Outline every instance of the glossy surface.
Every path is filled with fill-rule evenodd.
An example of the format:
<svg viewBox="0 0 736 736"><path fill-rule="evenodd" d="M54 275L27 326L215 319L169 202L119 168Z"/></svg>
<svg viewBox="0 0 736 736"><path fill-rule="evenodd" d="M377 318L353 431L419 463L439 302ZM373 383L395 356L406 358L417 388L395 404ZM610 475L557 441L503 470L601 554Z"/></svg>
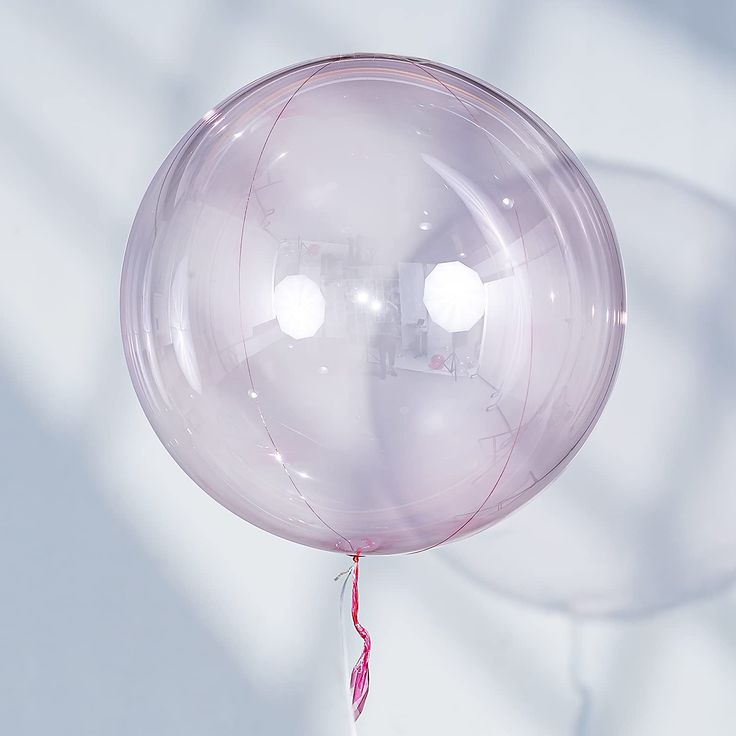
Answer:
<svg viewBox="0 0 736 736"><path fill-rule="evenodd" d="M418 551L471 533L495 523L537 493L561 471L593 427L611 388L620 356L626 315L622 269L613 231L601 200L574 156L542 122L502 93L441 65L395 57L359 55L307 62L254 83L206 114L166 159L145 195L131 233L123 273L121 303L123 339L130 372L147 417L174 458L201 487L241 517L282 537L320 548L362 554Z"/></svg>

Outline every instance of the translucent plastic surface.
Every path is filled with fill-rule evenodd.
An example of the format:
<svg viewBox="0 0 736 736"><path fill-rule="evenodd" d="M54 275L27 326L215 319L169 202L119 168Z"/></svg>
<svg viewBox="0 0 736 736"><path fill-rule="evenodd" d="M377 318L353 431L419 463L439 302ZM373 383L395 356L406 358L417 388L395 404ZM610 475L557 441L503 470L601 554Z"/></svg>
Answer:
<svg viewBox="0 0 736 736"><path fill-rule="evenodd" d="M565 467L598 418L612 385L620 356L625 320L624 280L614 234L601 199L571 152L537 117L495 89L439 64L396 57L359 55L311 61L257 81L207 113L168 156L144 197L129 240L122 281L122 329L128 365L142 405L161 440L180 465L208 493L243 518L271 532L308 545L334 551L388 554L421 550L489 527L537 493Z"/></svg>

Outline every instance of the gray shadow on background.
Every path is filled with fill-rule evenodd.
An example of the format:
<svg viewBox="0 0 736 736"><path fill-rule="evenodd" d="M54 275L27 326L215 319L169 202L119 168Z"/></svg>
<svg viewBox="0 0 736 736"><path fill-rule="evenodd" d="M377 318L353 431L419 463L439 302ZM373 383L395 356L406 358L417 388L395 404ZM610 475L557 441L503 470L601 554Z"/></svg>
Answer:
<svg viewBox="0 0 736 736"><path fill-rule="evenodd" d="M660 364L663 378L678 367L665 356L649 350L641 333L624 350L624 361L634 361L635 371L614 392L611 403L616 404L616 391L626 391L624 407L602 431L609 454L584 452L546 494L560 494L566 500L551 508L549 520L537 513L537 501L507 524L514 530L504 538L504 526L439 551L435 557L475 588L539 610L566 615L570 622L569 681L579 697L579 708L572 732L578 736L593 733L594 694L583 677L581 640L586 622L639 619L727 592L736 584L736 544L712 547L711 536L733 540L728 530L734 510L731 476L704 481L708 467L723 467L724 445L719 442L721 429L734 412L736 356L733 322L736 306L733 278L736 268L736 208L683 182L656 172L587 159L586 164L611 208L615 223L624 220L619 232L629 288L629 330L638 329L637 320L647 324L648 334L664 331L696 365L695 379L683 394L672 396L672 414L659 422L667 438L666 451L647 456L657 482L650 487L651 498L621 497L613 479L615 463L626 462L626 441L617 445L616 438L642 421L635 408L637 392L653 388L652 383L637 388L637 369L649 361ZM610 575L604 567L576 567L574 554L556 551L555 542L575 533L575 523L582 532L571 547L582 557L591 554L590 537L579 525L592 525L597 540L629 554L630 569L623 565ZM685 279L690 265L697 280L698 260L716 259L705 294L693 304L688 285L678 280L684 270L661 258L685 259ZM614 667L644 667L633 650L617 652ZM657 215L694 228L662 235ZM733 642L733 632L717 625L714 636ZM572 515L572 526L563 526L565 515ZM702 515L688 513L700 506L707 511ZM524 546L534 549L524 558ZM652 221L641 229L648 215Z"/></svg>
<svg viewBox="0 0 736 736"><path fill-rule="evenodd" d="M629 294L629 332L633 321L646 321L671 335L697 363L697 378L685 395L672 396L677 419L664 429L673 435L665 453L651 455L647 460L658 469L656 487L652 485L651 505L640 518L632 519L629 541L637 555L636 581L623 594L599 606L587 605L585 584L571 592L562 588L557 592L535 588L535 580L526 575L503 579L503 565L492 567L503 542L492 532L447 548L440 556L445 563L483 589L525 604L585 618L628 618L648 615L722 592L736 582L736 543L730 554L711 561L693 556L671 522L681 504L697 493L699 504L712 506L717 516L719 500L726 503L730 494L702 480L703 470L717 459L720 419L728 416L735 393L736 345L732 335L736 300L732 280L736 267L736 209L685 183L651 171L585 159L595 180L602 181L604 198L612 180L621 194L612 198L620 210L629 195L631 211L656 212L651 202L659 201L661 209L683 210L694 221L714 220L718 225L708 251L707 242L672 241L671 259L698 259L718 256L717 281L709 284L707 294L695 307L661 278L669 266L663 262L661 271L637 256L653 242L645 231L633 239L631 230L619 231L627 274ZM610 457L591 456L584 450L551 491L584 501L579 522L590 523L604 535L608 526L626 512L627 498L620 499L604 464L626 462L612 442ZM639 337L635 356L629 334L624 353L624 368L629 361L660 361L663 374L675 367L663 356L645 350ZM617 392L627 392L626 408L636 401L634 392L648 388L636 386L636 374L615 388L611 404L618 403ZM640 420L635 411L626 414L627 424L606 426L611 440ZM707 539L712 529L695 527L695 538ZM725 506L719 511L730 516L731 508ZM557 527L559 519L552 519L549 527ZM656 214L651 226L657 228Z"/></svg>
<svg viewBox="0 0 736 736"><path fill-rule="evenodd" d="M0 525L0 554L5 563L0 574L3 595L0 670L0 721L2 732L16 736L103 734L113 736L176 734L186 736L294 733L296 723L305 727L306 704L300 692L279 690L265 677L244 671L192 611L187 601L172 587L113 512L103 503L99 480L90 474L79 441L50 431L4 376L0 373L0 405L4 419L2 431L4 504Z"/></svg>
<svg viewBox="0 0 736 736"><path fill-rule="evenodd" d="M646 14L654 18L659 24L672 27L686 34L706 48L733 59L736 55L736 45L734 41L734 28L736 28L736 4L728 0L711 0L707 2L694 3L689 0L620 0L622 4L628 4L640 14Z"/></svg>

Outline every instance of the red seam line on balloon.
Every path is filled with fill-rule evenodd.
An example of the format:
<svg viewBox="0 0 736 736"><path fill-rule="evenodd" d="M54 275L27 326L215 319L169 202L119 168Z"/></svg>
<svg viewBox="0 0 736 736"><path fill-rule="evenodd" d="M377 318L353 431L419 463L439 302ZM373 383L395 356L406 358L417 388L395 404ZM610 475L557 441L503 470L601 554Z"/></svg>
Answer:
<svg viewBox="0 0 736 736"><path fill-rule="evenodd" d="M525 493L551 474L561 465L565 463L570 456L575 454L579 450L601 414L608 398L620 366L620 359L622 348L619 346L616 365L610 375L604 392L591 419L586 426L578 441L565 455L562 459L551 468L542 476L531 484L506 501L512 501ZM444 83L435 76L424 64L411 61L422 69L433 79L447 90L465 109L475 125L481 130L488 135L488 131L475 120L469 107L457 97L457 95ZM496 483L486 499L481 506L469 520L449 537L445 540L420 551L425 551L439 545L443 544L462 530L482 509L490 498L496 486L504 476L506 465L503 470ZM568 159L568 163L581 173L590 190L590 185L589 178L586 172L579 167L575 162ZM503 168L502 163L497 154L490 140L489 145L495 156ZM613 254L616 259L621 263L621 258L620 253L617 249ZM521 240L524 248L528 269L528 255L526 251L526 247L522 235ZM520 234L521 237L521 230L518 218L518 211L515 211ZM469 79L467 80L476 85L480 84L475 80ZM516 440L510 451L513 452L516 442ZM536 125L535 121L530 119L530 122ZM527 397L528 399L529 383L527 389ZM612 233L615 241L615 233ZM511 456L510 452L509 461Z"/></svg>
<svg viewBox="0 0 736 736"><path fill-rule="evenodd" d="M248 211L258 170L266 148L276 126L288 106L301 89L315 76L333 62L328 62L317 69L302 81L287 100L275 119L267 135L255 165L246 200L241 230L238 260L238 300L240 329L244 352L246 366L252 391L257 394L253 381L244 332L242 301L242 267L244 234ZM286 465L280 462L290 483L300 498L319 521L328 529L347 543L352 552L353 547L350 541L325 521L315 509L298 487ZM266 434L277 455L281 456L268 427L259 401L256 396L256 406Z"/></svg>
<svg viewBox="0 0 736 736"><path fill-rule="evenodd" d="M371 649L371 639L368 632L359 621L359 569L360 549L354 556L352 599L352 619L355 630L364 642L363 650L351 673L350 684L352 692L352 700L353 716L356 721L361 714L368 696L370 682L369 669L369 660Z"/></svg>
<svg viewBox="0 0 736 736"><path fill-rule="evenodd" d="M474 511L468 519L446 538L418 551L419 552L427 551L446 543L452 539L474 520L483 509L495 491L505 474L518 442L522 430L530 392L533 357L533 319L530 319L530 340L529 369L526 390L518 427L509 454L499 475L489 492L478 508ZM494 147L487 131L475 119L470 108L443 82L422 65L410 59L408 61L424 71L450 94L466 111L477 127L485 133L490 148L494 156L499 161L500 169L504 168L500 158ZM514 212L525 258L525 264L528 275L529 261L525 242L519 219L518 210L514 209Z"/></svg>
<svg viewBox="0 0 736 736"><path fill-rule="evenodd" d="M529 397L533 363L534 345L533 335L534 331L533 324L533 319L530 318L530 337L529 368L525 396L519 421L519 425L510 450L500 474L498 478L481 504L461 526L445 539L427 548L431 549L447 542L458 534L475 519L485 506L502 480L505 474L518 443L519 438L521 434ZM528 273L528 255L521 230L517 211L515 214L520 231L520 237L524 251L527 270ZM530 313L532 310L530 299Z"/></svg>

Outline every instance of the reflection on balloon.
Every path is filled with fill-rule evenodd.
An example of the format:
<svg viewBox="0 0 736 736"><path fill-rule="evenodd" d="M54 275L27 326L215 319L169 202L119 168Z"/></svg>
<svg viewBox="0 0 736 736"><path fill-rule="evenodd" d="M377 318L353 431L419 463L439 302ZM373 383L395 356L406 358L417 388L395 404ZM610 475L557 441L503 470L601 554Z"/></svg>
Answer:
<svg viewBox="0 0 736 736"><path fill-rule="evenodd" d="M471 329L483 316L485 308L485 296L483 284L477 272L457 261L438 264L425 279L423 302L432 320L449 333L463 332Z"/></svg>

